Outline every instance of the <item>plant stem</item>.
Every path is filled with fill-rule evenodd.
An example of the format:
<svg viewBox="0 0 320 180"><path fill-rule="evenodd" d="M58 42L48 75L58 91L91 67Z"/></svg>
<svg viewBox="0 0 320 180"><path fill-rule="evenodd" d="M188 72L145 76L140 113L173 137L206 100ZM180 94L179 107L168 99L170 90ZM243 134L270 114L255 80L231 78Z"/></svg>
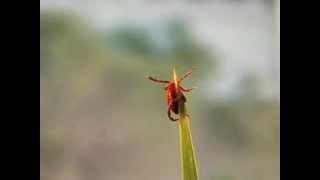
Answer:
<svg viewBox="0 0 320 180"><path fill-rule="evenodd" d="M182 176L182 180L198 180L197 165L194 147L193 145L191 132L190 125L190 119L187 113L185 103L181 103L179 107L180 107L180 114L179 127L180 147L181 160Z"/></svg>

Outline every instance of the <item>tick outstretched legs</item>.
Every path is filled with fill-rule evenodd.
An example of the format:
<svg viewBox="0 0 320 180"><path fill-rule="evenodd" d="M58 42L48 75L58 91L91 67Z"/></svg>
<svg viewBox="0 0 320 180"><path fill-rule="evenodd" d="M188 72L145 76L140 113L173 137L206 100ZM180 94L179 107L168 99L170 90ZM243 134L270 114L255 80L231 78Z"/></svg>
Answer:
<svg viewBox="0 0 320 180"><path fill-rule="evenodd" d="M192 70L189 70L185 75L178 80L179 83L187 77L192 74Z"/></svg>
<svg viewBox="0 0 320 180"><path fill-rule="evenodd" d="M165 80L161 80L154 78L150 76L147 77L147 78L155 82L160 83L166 83L166 84L170 82L170 81Z"/></svg>
<svg viewBox="0 0 320 180"><path fill-rule="evenodd" d="M173 121L177 121L178 119L173 118L171 115L172 111L175 114L179 115L180 113L180 107L181 103L185 103L186 102L186 98L183 93L184 92L189 92L195 88L185 89L180 86L180 82L192 74L192 71L190 70L186 73L185 73L183 77L179 78L177 83L175 80L167 81L169 80L162 80L148 76L146 77L150 80L158 83L167 84L165 88L166 92L167 99L168 105L167 113L170 120Z"/></svg>
<svg viewBox="0 0 320 180"><path fill-rule="evenodd" d="M194 89L196 88L193 88L185 89L180 86L180 89L185 92L189 92Z"/></svg>

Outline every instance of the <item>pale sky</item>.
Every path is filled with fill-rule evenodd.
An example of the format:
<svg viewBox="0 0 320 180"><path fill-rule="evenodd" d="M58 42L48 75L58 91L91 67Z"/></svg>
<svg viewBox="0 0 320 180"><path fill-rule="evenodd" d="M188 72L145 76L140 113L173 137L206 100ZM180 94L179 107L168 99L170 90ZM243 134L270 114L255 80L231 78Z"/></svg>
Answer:
<svg viewBox="0 0 320 180"><path fill-rule="evenodd" d="M63 9L75 11L98 28L103 27L113 26L119 23L123 23L128 22L137 24L141 23L145 24L164 21L169 18L176 16L182 17L189 25L195 37L219 53L223 60L223 67L219 73L218 79L211 80L210 76L202 88L210 94L214 94L217 97L222 96L226 96L234 91L234 86L241 76L249 72L257 73L265 81L265 85L261 88L266 95L276 95L279 99L280 93L280 43L279 39L280 23L280 4L276 3L274 9L258 0L246 1L241 3L220 1L210 1L210 3L192 3L182 0L170 1L160 0L146 1L140 0L102 1L94 0L90 1L80 0L42 0L40 4L41 9L49 8L54 9Z"/></svg>

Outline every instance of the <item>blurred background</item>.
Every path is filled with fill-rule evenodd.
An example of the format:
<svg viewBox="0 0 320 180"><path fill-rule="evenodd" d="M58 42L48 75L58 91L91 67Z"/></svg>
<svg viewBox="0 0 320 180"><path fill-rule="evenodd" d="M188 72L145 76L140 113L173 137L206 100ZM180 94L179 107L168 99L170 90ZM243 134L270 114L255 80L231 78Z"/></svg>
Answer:
<svg viewBox="0 0 320 180"><path fill-rule="evenodd" d="M41 0L40 52L41 116L41 180L181 180L178 130L178 126L167 118L167 110L163 86L144 79L147 74L163 79L170 79L172 75L172 67L176 67L178 74L182 74L192 67L196 68L192 76L183 82L183 86L187 88L198 86L196 90L187 94L191 125L198 162L200 180L278 180L280 175L279 145L280 63L280 47L279 34L280 10L279 1L265 0L104 0Z"/></svg>

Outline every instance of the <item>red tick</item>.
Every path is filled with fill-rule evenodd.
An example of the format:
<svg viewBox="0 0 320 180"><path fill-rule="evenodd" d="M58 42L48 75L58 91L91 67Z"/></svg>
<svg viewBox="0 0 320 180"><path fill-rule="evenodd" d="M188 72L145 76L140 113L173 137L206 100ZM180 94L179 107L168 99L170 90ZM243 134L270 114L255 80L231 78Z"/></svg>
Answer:
<svg viewBox="0 0 320 180"><path fill-rule="evenodd" d="M167 111L169 119L173 121L177 121L178 119L173 118L171 115L171 111L176 114L178 115L179 113L179 105L180 103L184 103L186 102L186 98L183 92L189 92L195 88L185 89L180 86L181 81L193 73L192 72L190 69L187 73L185 73L183 77L179 78L176 77L175 70L173 80L167 81L169 80L161 80L148 76L147 78L155 82L160 83L167 84L167 86L165 87L167 103L168 107L168 111Z"/></svg>

